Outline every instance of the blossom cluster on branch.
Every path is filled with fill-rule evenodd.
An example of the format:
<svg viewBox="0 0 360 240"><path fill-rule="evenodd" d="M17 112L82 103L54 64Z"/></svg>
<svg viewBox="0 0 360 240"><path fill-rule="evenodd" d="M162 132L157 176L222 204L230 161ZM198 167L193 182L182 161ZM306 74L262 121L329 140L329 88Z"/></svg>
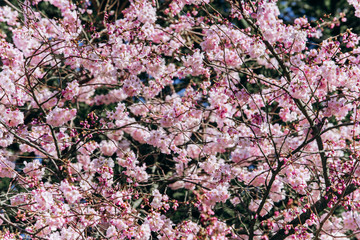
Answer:
<svg viewBox="0 0 360 240"><path fill-rule="evenodd" d="M47 239L56 240L93 239L214 239L360 239L360 174L358 144L360 140L359 110L360 98L360 37L349 29L335 36L325 37L322 30L341 23L335 18L312 22L305 17L298 18L290 25L279 18L280 12L275 0L227 0L227 13L216 9L210 0L180 0L166 1L134 0L124 1L26 0L17 2L5 0L7 5L0 7L0 180L0 239ZM348 0L355 9L357 18L360 7L357 1ZM346 22L346 14L340 13L341 22Z"/></svg>

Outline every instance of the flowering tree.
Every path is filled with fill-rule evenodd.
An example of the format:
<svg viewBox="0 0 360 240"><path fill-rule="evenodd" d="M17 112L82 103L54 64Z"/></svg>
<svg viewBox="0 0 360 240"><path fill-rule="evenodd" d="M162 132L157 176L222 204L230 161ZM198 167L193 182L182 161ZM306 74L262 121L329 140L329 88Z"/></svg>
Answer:
<svg viewBox="0 0 360 240"><path fill-rule="evenodd" d="M348 29L336 36L323 36L321 31L347 21L345 14L317 22L309 22L306 17L298 18L290 25L284 24L275 1L228 1L224 12L217 9L207 0L148 1L144 0L116 1L28 0L16 3L6 0L6 5L0 8L1 35L0 106L0 175L2 189L0 195L0 235L2 239L173 239L341 239L360 238L360 183L359 150L360 59L359 36ZM359 1L348 1L355 9L356 16L360 17Z"/></svg>

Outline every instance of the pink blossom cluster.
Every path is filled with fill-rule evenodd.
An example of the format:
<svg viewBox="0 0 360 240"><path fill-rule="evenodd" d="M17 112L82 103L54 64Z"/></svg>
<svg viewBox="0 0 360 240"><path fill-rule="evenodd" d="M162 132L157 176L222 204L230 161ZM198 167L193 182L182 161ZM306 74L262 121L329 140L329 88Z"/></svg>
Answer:
<svg viewBox="0 0 360 240"><path fill-rule="evenodd" d="M56 107L55 108L51 110L47 116L46 121L49 124L56 127L61 126L76 117L76 109L70 109L72 110Z"/></svg>
<svg viewBox="0 0 360 240"><path fill-rule="evenodd" d="M352 5L355 9L356 10L355 15L358 17L360 17L360 2L357 0L348 0L348 3Z"/></svg>

